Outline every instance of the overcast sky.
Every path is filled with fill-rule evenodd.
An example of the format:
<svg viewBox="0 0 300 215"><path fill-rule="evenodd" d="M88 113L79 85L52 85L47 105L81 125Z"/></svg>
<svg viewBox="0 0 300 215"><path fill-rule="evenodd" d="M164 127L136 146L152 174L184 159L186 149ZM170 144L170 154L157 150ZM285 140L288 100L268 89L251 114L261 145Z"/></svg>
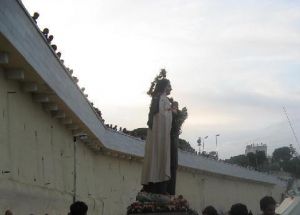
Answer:
<svg viewBox="0 0 300 215"><path fill-rule="evenodd" d="M85 87L90 99L102 112L106 123L115 124L131 129L139 127L145 127L150 99L146 94L151 82L161 68L166 68L173 87L172 97L179 102L181 107L186 106L189 112L189 117L184 126L181 137L187 139L195 148L197 137L209 135L204 147L208 151L216 149L215 135L220 134L218 141L219 154L224 158L243 153L247 144L265 142L268 146L268 154L277 147L294 144L299 152L300 148L293 136L282 107L285 106L299 139L300 136L300 2L292 0L250 0L246 1L230 0L225 1L219 0L151 0L54 0L50 1L32 0L22 0L25 6L31 14L35 11L40 13L38 24L42 30L46 26L54 36L54 42L62 53L65 65L73 69L81 87Z"/></svg>

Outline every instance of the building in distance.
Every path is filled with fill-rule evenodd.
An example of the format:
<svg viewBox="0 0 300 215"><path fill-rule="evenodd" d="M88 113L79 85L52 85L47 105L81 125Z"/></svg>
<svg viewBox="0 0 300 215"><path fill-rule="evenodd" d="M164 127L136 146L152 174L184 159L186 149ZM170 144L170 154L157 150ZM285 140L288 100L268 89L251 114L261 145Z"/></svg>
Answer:
<svg viewBox="0 0 300 215"><path fill-rule="evenodd" d="M245 155L250 154L248 153L252 153L257 154L255 153L261 151L265 152L265 155L267 155L267 145L262 143L258 144L251 144L246 146Z"/></svg>

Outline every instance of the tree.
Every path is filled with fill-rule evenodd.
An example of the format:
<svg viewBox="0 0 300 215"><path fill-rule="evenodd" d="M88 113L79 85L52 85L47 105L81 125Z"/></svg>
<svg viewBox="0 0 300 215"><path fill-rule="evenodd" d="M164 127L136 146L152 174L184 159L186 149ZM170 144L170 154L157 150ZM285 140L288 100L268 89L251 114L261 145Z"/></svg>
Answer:
<svg viewBox="0 0 300 215"><path fill-rule="evenodd" d="M280 167L279 163L272 163L268 165L266 169L266 171L280 171Z"/></svg>
<svg viewBox="0 0 300 215"><path fill-rule="evenodd" d="M147 136L147 128L137 128L135 129L131 131L130 130L130 134L134 136L139 137L143 140L145 140Z"/></svg>
<svg viewBox="0 0 300 215"><path fill-rule="evenodd" d="M290 160L282 163L283 170L290 173L294 176L298 178L300 178L300 159L298 158L293 158Z"/></svg>
<svg viewBox="0 0 300 215"><path fill-rule="evenodd" d="M194 152L195 150L196 149L192 148L189 142L183 139L179 138L178 144L178 148L179 148L184 151Z"/></svg>
<svg viewBox="0 0 300 215"><path fill-rule="evenodd" d="M296 155L296 150L291 143L289 146L291 153L292 157L295 157Z"/></svg>
<svg viewBox="0 0 300 215"><path fill-rule="evenodd" d="M256 159L256 162L258 167L263 167L263 165L267 159L266 155L264 151L257 151L255 155Z"/></svg>
<svg viewBox="0 0 300 215"><path fill-rule="evenodd" d="M290 147L280 147L282 148L278 148L274 150L273 155L273 161L280 162L285 162L289 161L292 157L293 156L292 153L294 152L292 152Z"/></svg>
<svg viewBox="0 0 300 215"><path fill-rule="evenodd" d="M233 164L235 164L245 167L249 166L249 160L247 156L245 155L236 155L238 156L234 156L229 159L225 160L227 162Z"/></svg>
<svg viewBox="0 0 300 215"><path fill-rule="evenodd" d="M249 160L249 165L255 168L257 168L257 162L255 154L252 152L251 152L247 154L248 162Z"/></svg>

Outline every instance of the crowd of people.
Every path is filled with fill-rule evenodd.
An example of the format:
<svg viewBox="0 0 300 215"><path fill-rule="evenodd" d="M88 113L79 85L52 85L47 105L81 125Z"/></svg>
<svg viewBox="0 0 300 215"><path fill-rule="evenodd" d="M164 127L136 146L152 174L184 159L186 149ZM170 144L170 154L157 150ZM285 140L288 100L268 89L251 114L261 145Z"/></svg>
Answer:
<svg viewBox="0 0 300 215"><path fill-rule="evenodd" d="M87 215L88 209L88 208L87 204L81 201L77 201L70 205L70 206L68 215ZM10 210L6 210L5 213L5 215L13 215L13 212ZM46 213L45 215L50 215ZM31 215L35 215L33 214L28 214Z"/></svg>
<svg viewBox="0 0 300 215"><path fill-rule="evenodd" d="M260 201L260 208L262 212L262 214L260 215L276 215L275 210L276 205L276 201L270 196L264 196ZM78 201L71 204L70 209L68 215L87 215L88 209L88 208L87 204L81 201ZM253 214L250 209L249 211L246 205L241 203L237 203L237 204L232 205L230 209L226 214L229 215L253 215ZM223 213L218 213L218 211L212 206L208 206L202 211L202 215L220 215ZM8 210L5 213L5 215L13 215L12 211ZM44 214L47 215L49 214Z"/></svg>
<svg viewBox="0 0 300 215"><path fill-rule="evenodd" d="M44 28L43 30L40 30L42 34L46 40L50 48L56 53L56 57L57 57L68 72L72 77L74 82L77 83L78 83L79 79L77 77L73 76L73 69L71 69L68 67L64 66L64 60L60 58L62 56L61 52L58 52L57 49L57 45L51 43L53 42L54 36L50 34L50 32L48 28ZM131 135L129 131L125 128L120 127L120 126L109 124L105 124L106 127L126 134ZM102 112L96 107L95 107L93 103L89 101L89 102L99 118L103 123L104 125L105 121L102 116ZM38 14L40 13L35 12L32 16L32 18L36 25L37 25L37 21L40 15ZM85 88L81 88L82 93L84 89ZM85 96L87 97L86 93ZM119 130L118 128L119 126Z"/></svg>
<svg viewBox="0 0 300 215"><path fill-rule="evenodd" d="M50 34L50 30L47 28L42 29L44 30L40 30L42 34L46 40L51 49L55 52L57 57L65 68L72 77L73 81L77 84L79 80L76 76L72 76L73 74L73 69L71 69L68 67L64 66L64 60L60 58L62 56L61 52L57 52L57 45L51 43L53 42L54 36ZM89 101L90 104L99 118L106 127L113 130L138 138L140 138L139 136L135 135L131 132L125 128L122 128L121 126L109 124L105 124L105 120L103 119L102 112L98 109L100 108L95 107L93 103ZM35 12L32 17L33 20L36 24L37 26L37 20L39 17L39 13ZM82 93L84 91L83 89L85 88L81 88ZM86 93L85 96L87 97Z"/></svg>
<svg viewBox="0 0 300 215"><path fill-rule="evenodd" d="M260 215L276 215L275 210L276 206L276 202L273 197L269 196L264 196L260 201L260 208L262 212L262 214ZM237 204L233 204L227 214L230 215L253 215L252 211L248 209L246 205L241 203L235 203ZM202 211L202 215L222 215L212 206L208 206Z"/></svg>
<svg viewBox="0 0 300 215"><path fill-rule="evenodd" d="M56 56L64 66L64 61L65 60L61 59L61 52L57 52L57 45L51 43L53 42L54 36L49 34L50 32L48 28L44 28L43 30L40 30L42 34L46 40L50 48L56 53ZM32 17L32 18L36 25L37 25L37 20L39 17L39 13L35 12ZM73 74L73 70L68 67L63 66L65 67L65 68L69 73L71 75ZM74 76L72 77L74 81L74 82L78 83L78 78Z"/></svg>

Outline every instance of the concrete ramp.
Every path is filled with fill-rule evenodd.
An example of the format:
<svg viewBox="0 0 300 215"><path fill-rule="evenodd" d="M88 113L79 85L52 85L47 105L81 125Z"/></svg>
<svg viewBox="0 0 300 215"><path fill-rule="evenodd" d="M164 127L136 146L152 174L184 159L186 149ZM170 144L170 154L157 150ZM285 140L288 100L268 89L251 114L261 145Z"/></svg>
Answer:
<svg viewBox="0 0 300 215"><path fill-rule="evenodd" d="M299 215L300 213L300 196L295 196L297 197L292 197L286 198L276 210L276 213L282 215Z"/></svg>

